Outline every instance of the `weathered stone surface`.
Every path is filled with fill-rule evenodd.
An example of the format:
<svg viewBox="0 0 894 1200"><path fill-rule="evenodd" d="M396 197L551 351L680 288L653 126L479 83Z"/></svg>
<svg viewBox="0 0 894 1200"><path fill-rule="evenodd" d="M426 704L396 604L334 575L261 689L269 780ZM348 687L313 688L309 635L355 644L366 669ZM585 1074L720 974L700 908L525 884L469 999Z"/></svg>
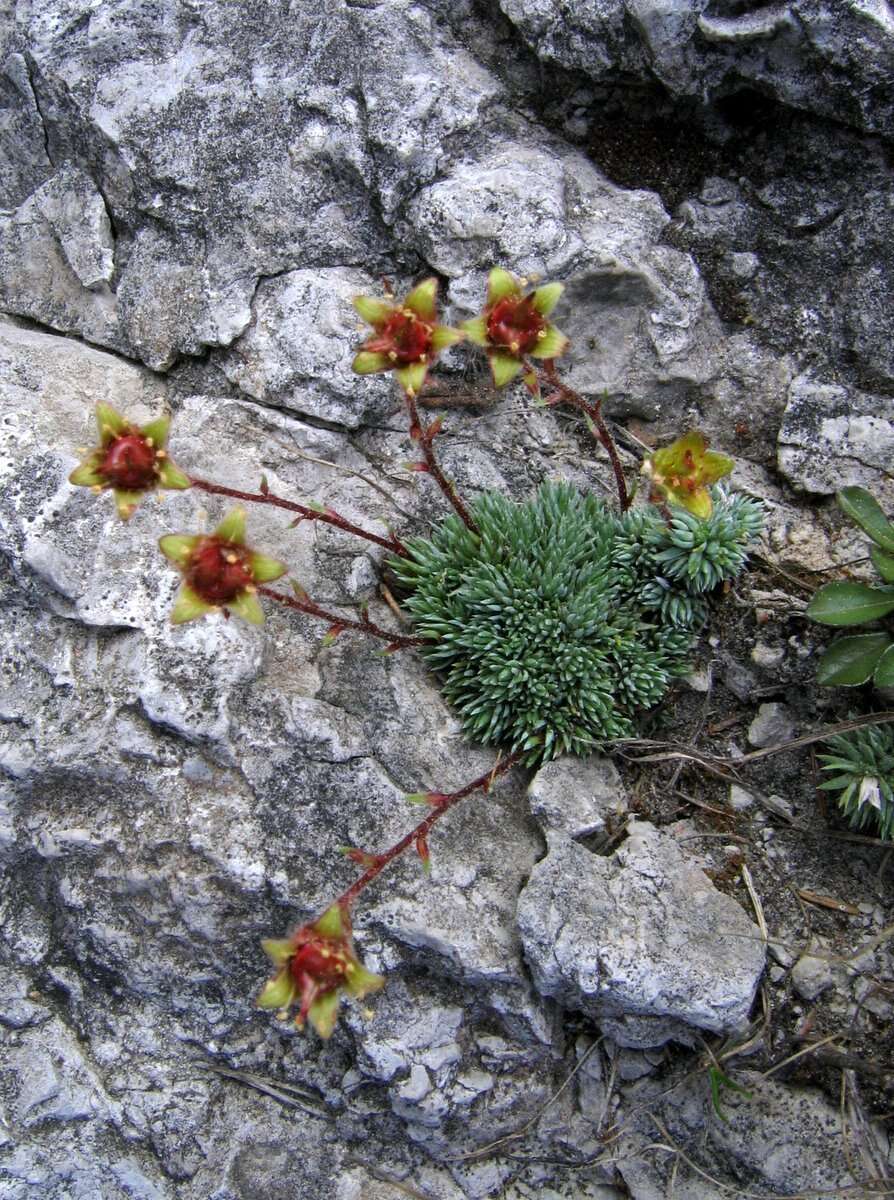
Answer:
<svg viewBox="0 0 894 1200"><path fill-rule="evenodd" d="M855 1162L853 1134L842 1132L839 1110L820 1093L808 1088L788 1088L747 1069L734 1072L735 1082L750 1093L750 1097L726 1088L720 1092L724 1120L717 1118L707 1078L685 1081L662 1099L657 1081L646 1079L628 1089L624 1097L640 1130L621 1139L618 1162L620 1172L636 1200L664 1200L672 1168L676 1193L688 1200L717 1200L738 1188L788 1195L851 1188L859 1183L851 1173ZM641 1155L636 1152L655 1137L655 1125L636 1116L636 1106L643 1106L658 1114L673 1141L711 1178L695 1173L685 1161ZM867 1129L868 1137L876 1140L883 1162L888 1153L880 1129Z"/></svg>
<svg viewBox="0 0 894 1200"><path fill-rule="evenodd" d="M32 324L0 324L0 862L10 878L0 891L0 1073L8 1106L0 1123L0 1192L44 1200L291 1200L295 1195L386 1196L401 1183L443 1200L614 1196L617 1177L579 1164L599 1156L622 1101L606 1093L612 1065L595 1054L549 1106L581 1055L567 1046L558 1006L533 990L514 923L515 901L558 861L625 886L668 945L691 926L692 865L678 852L625 849L606 861L562 841L600 828L589 783L558 805L540 773L532 821L520 772L450 816L432 838L432 880L407 861L357 911L358 948L390 989L349 1014L325 1047L252 1011L266 966L257 943L315 912L355 875L339 846L384 847L413 823L404 792L460 786L492 766L494 754L467 745L422 664L347 635L323 649L319 624L275 610L263 633L220 620L172 631L166 616L177 578L153 547L162 532L213 526L229 502L191 493L147 501L124 527L110 504L66 483L100 399L138 419L174 412L174 459L195 474L332 505L369 528L424 531L441 510L427 479L401 469L413 452L391 382L347 374L357 326L349 297L439 272L451 321L476 310L490 265L554 276L568 284L556 321L575 341L567 378L611 414L639 417L621 451L632 471L645 444L695 424L740 458L739 480L770 502L768 557L820 570L863 554L862 538L791 496L772 473L782 411L781 472L794 486L826 496L843 480L871 486L890 508L884 423L893 375L891 175L884 144L853 130L891 128L889 32L882 6L801 0L749 12L698 2L502 6L334 3L301 6L0 0L0 307ZM609 474L576 422L483 387L468 410L469 361L461 349L448 358L444 467L466 495L491 486L522 497L548 475L605 490ZM350 615L364 599L384 624L395 618L378 596L381 551L268 509L252 508L250 539L282 556L315 599ZM696 941L685 997L663 1016L600 1007L592 1037L643 1045L727 1024L745 1005L746 971L725 998ZM630 141L631 117L686 99L671 115L687 152ZM510 1158L458 1161L459 1154L528 1124L525 1179ZM723 1160L732 1188L759 1166L768 1140L756 1122ZM609 173L594 131L604 114L630 148ZM703 1097L693 1112L690 1152L725 1133ZM206 1070L207 1058L273 1086L280 1099ZM635 1200L670 1182L629 1166ZM770 96L852 123L850 130L774 105ZM652 1060L620 1054L614 1076L622 1081ZM860 979L852 992L865 1009L886 1010ZM795 1132L797 1164L809 1164L815 1143ZM578 989L570 947L560 999ZM311 1096L313 1114L293 1108L292 1084ZM670 93L624 90L657 77ZM795 1164L791 1191L813 1180Z"/></svg>
<svg viewBox="0 0 894 1200"><path fill-rule="evenodd" d="M891 55L894 25L884 5L853 0L795 0L763 6L758 11L712 11L708 0L675 0L657 5L649 0L590 0L569 12L556 0L500 0L502 9L544 59L583 71L599 82L617 78L622 73L648 79L653 72L674 95L687 96L727 93L732 86L759 85L784 102L880 132L894 129ZM846 81L858 79L860 85L851 91Z"/></svg>
<svg viewBox="0 0 894 1200"><path fill-rule="evenodd" d="M894 505L894 493L888 472L894 445L894 401L888 396L877 395L801 376L793 381L779 436L779 470L796 486L814 494L829 495L846 485L857 485L870 489L888 510Z"/></svg>
<svg viewBox="0 0 894 1200"><path fill-rule="evenodd" d="M694 1030L731 1031L745 1024L765 961L759 932L736 902L717 891L701 871L689 863L674 841L645 822L632 822L627 841L609 858L598 857L570 840L553 840L548 856L536 866L519 900L518 921L525 952L538 989L569 1009L584 1011L599 1021L612 1017L612 1036L621 1044L636 1047L659 1045L674 1036L685 1038Z"/></svg>
<svg viewBox="0 0 894 1200"><path fill-rule="evenodd" d="M626 798L619 772L610 759L594 757L586 760L567 758L553 760L538 770L528 789L528 800L532 814L547 837L555 834L576 837L605 832L609 822L620 824L626 811Z"/></svg>

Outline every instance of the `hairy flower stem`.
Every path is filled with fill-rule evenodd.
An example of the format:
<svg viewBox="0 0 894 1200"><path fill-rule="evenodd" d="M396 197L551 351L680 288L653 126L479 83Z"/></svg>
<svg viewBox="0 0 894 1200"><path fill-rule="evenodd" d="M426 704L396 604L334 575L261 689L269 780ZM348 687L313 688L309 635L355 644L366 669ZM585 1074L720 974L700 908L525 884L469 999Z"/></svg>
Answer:
<svg viewBox="0 0 894 1200"><path fill-rule="evenodd" d="M477 526L468 509L459 496L454 485L443 473L437 461L433 447L434 439L440 428L441 422L439 418L427 426L423 426L420 420L415 398L406 392L404 393L410 420L410 434L412 439L419 444L425 459L424 469L434 478L443 493L467 528L474 533L479 533Z"/></svg>
<svg viewBox="0 0 894 1200"><path fill-rule="evenodd" d="M284 499L273 494L262 485L262 490L257 493L246 492L190 476L190 482L193 487L212 494L224 496L248 502L273 506L298 514L299 518L310 521L321 521L334 527L376 544L401 557L405 557L407 553L406 548L393 532L386 538L359 527L346 519L331 509L317 509Z"/></svg>
<svg viewBox="0 0 894 1200"><path fill-rule="evenodd" d="M285 606L328 622L332 636L346 629L352 629L386 641L388 651L429 644L430 639L393 633L371 621L364 609L360 621L341 616L321 607L311 600L306 593L296 591L295 595L291 596L265 586L257 586L257 594Z"/></svg>
<svg viewBox="0 0 894 1200"><path fill-rule="evenodd" d="M549 360L544 363L544 377L554 393L547 399L546 404L565 403L582 411L588 419L589 428L607 452L614 472L621 511L627 511L631 503L616 445L601 415L601 400L593 404L588 403L576 392L560 380L553 360Z"/></svg>
<svg viewBox="0 0 894 1200"><path fill-rule="evenodd" d="M379 876L383 870L412 846L416 847L424 861L427 856L427 838L431 829L442 816L460 801L478 790L488 792L496 779L505 774L521 760L521 754L516 752L498 760L492 768L458 791L449 794L435 793L428 794L432 808L428 815L414 828L389 849L379 854L364 856L364 861L372 860L355 882L334 902L346 912L363 890Z"/></svg>

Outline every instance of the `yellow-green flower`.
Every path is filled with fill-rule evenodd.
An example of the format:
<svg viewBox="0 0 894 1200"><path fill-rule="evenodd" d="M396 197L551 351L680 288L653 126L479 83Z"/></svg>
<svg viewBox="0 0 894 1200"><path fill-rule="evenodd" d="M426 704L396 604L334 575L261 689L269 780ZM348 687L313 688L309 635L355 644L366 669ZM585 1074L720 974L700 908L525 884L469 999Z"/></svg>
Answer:
<svg viewBox="0 0 894 1200"><path fill-rule="evenodd" d="M144 493L160 488L181 490L191 487L190 479L169 460L166 448L171 418L163 416L141 427L134 426L108 404L97 404L96 413L100 443L69 476L69 481L76 486L87 486L97 490L112 489L118 514L124 521L131 517Z"/></svg>
<svg viewBox="0 0 894 1200"><path fill-rule="evenodd" d="M263 941L263 948L278 969L262 990L257 1001L259 1007L278 1010L284 1014L297 1002L300 1006L295 1022L301 1029L308 1019L322 1038L330 1037L335 1026L341 991L359 999L384 986L384 978L369 971L361 964L355 953L348 913L335 903L316 922L304 926L288 939Z"/></svg>
<svg viewBox="0 0 894 1200"><path fill-rule="evenodd" d="M237 507L228 514L211 535L169 534L158 540L162 553L182 571L184 580L175 602L171 620L176 625L201 617L214 610L225 609L254 624L263 624L264 616L257 594L257 585L270 582L282 576L288 568L282 563L245 546L245 510Z"/></svg>
<svg viewBox="0 0 894 1200"><path fill-rule="evenodd" d="M366 296L355 297L353 303L360 316L373 327L374 334L363 343L353 361L353 371L362 375L393 370L403 390L412 397L418 394L425 380L428 370L440 352L463 338L462 331L436 323L436 304L438 281L432 277L417 285L400 304Z"/></svg>
<svg viewBox="0 0 894 1200"><path fill-rule="evenodd" d="M713 505L710 492L710 486L731 473L734 463L732 459L720 453L708 450L706 438L695 430L679 438L670 445L653 453L643 463L642 472L650 481L653 491L657 496L682 507L704 520L711 515Z"/></svg>
<svg viewBox="0 0 894 1200"><path fill-rule="evenodd" d="M495 387L503 387L524 371L525 382L532 391L537 391L536 373L526 363L526 358L553 359L565 353L570 340L546 319L553 311L564 289L562 284L552 283L524 292L525 282L502 268L493 268L489 275L487 296L484 312L478 317L460 324L471 341L487 351Z"/></svg>

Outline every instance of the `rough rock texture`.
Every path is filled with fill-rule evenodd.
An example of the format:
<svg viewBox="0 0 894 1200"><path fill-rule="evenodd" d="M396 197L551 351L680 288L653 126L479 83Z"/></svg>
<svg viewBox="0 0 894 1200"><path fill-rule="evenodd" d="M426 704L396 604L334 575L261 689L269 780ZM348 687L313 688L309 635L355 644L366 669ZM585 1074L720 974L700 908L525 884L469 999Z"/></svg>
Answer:
<svg viewBox="0 0 894 1200"><path fill-rule="evenodd" d="M735 901L715 890L709 879L685 857L674 841L647 823L634 821L621 848L610 858L600 857L567 839L553 841L548 856L537 865L519 899L518 921L525 952L539 990L570 1009L581 1010L603 1023L619 1044L638 1048L661 1045L673 1036L686 1041L694 1029L731 1033L744 1028L764 964L764 950L759 931Z"/></svg>
<svg viewBox="0 0 894 1200"><path fill-rule="evenodd" d="M504 0L503 5L150 1L0 0L0 868L0 1193L4 1200L227 1200L394 1197L613 1200L666 1194L671 1175L633 1140L628 1157L605 1150L612 1123L651 1143L637 1115L664 1088L680 1049L629 1049L736 1027L745 1019L763 954L750 921L663 832L622 833L623 794L611 763L554 763L531 780L520 771L449 817L432 840L431 879L404 862L356 910L357 945L370 968L388 972L388 990L347 1014L325 1046L255 1012L252 1000L267 968L257 944L315 913L356 874L338 847L389 845L414 819L403 793L457 787L491 767L494 755L466 743L420 661L346 635L324 648L318 623L276 609L262 631L219 618L175 631L166 619L178 581L154 548L164 532L214 526L227 503L192 491L145 502L128 523L66 477L93 436L92 405L110 402L136 420L173 413L172 457L193 474L329 505L370 529L423 532L443 508L428 480L403 469L413 450L389 380L352 377L353 294L438 273L450 321L475 311L491 264L562 279L567 289L556 321L574 340L568 379L630 425L621 447L632 472L643 443L696 423L739 460L739 482L769 504L766 554L785 567L825 570L865 553L827 501L840 482L861 482L889 503L894 339L891 177L891 17L883 2L800 0L757 7L701 0ZM604 458L568 416L532 409L521 391L494 395L461 350L446 357L444 466L465 493L492 486L522 497L547 476L610 491ZM692 1154L708 1140L727 1188L843 1187L825 1102L777 1084L762 1086L757 1109L728 1094L729 1127L712 1117L702 1075L668 1126ZM381 551L260 506L250 513L250 540L278 555L320 604L395 621L380 593ZM698 676L749 703L765 667L712 647ZM888 1020L884 987L860 980L854 1002ZM528 1159L484 1149L525 1127ZM713 1195L679 1166L677 1195ZM787 1132L789 1154L773 1142L774 1121ZM613 969L596 979L591 950Z"/></svg>

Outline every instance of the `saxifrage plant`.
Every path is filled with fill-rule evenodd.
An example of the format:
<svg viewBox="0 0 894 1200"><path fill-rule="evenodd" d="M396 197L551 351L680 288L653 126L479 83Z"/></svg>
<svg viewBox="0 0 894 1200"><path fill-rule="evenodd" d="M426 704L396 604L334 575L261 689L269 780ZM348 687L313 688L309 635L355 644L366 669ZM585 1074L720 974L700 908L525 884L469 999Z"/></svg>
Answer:
<svg viewBox="0 0 894 1200"><path fill-rule="evenodd" d="M384 641L386 651L417 647L440 679L470 738L499 748L494 767L452 794L425 790L406 797L429 808L423 820L383 853L350 846L343 851L361 870L357 878L325 911L287 937L263 943L277 970L258 997L259 1006L284 1013L297 1003L299 1027L309 1020L324 1038L334 1029L340 994L361 998L385 982L362 966L353 947L350 913L357 898L390 863L412 848L427 867L430 831L446 812L474 792L486 791L515 765L535 766L560 753L586 754L634 732L637 713L660 702L674 678L688 671L690 646L707 613L706 594L742 570L747 546L763 524L760 505L715 486L732 470L732 460L709 449L701 433L691 432L645 459L651 502L634 509L615 443L602 419L600 402L589 402L561 381L554 361L568 350L568 340L549 320L563 292L560 283L533 287L504 269L493 269L482 314L456 329L437 323L437 280L425 279L403 299L356 297L355 308L373 330L353 359L357 374L393 371L403 394L412 438L423 456L411 469L430 474L454 510L426 539L379 535L316 503L304 504L272 494L265 479L254 493L180 473L167 459L167 418L138 429L105 405L97 409L101 443L72 474L71 483L114 491L120 516L127 520L142 495L164 487L190 487L239 501L281 508L298 520L323 522L386 550L416 625L413 635L392 632L371 620L365 605L354 618L321 607L292 579L290 592L268 586L287 573L286 565L247 546L244 508L233 508L212 534L172 533L160 539L160 549L184 576L171 620L178 624L216 612L262 622L262 598L325 621L327 642L350 630ZM416 400L439 353L465 339L484 350L497 388L520 377L537 404L573 407L609 455L618 495L618 511L564 483L545 483L532 500L519 504L490 492L467 504L441 469L433 446L442 421L422 422Z"/></svg>
<svg viewBox="0 0 894 1200"><path fill-rule="evenodd" d="M882 838L894 839L894 729L889 725L876 725L859 728L828 738L824 744L832 752L818 756L823 771L832 773L831 777L819 784L820 789L838 793L837 800L842 811L849 819L851 826L858 830L877 823Z"/></svg>

